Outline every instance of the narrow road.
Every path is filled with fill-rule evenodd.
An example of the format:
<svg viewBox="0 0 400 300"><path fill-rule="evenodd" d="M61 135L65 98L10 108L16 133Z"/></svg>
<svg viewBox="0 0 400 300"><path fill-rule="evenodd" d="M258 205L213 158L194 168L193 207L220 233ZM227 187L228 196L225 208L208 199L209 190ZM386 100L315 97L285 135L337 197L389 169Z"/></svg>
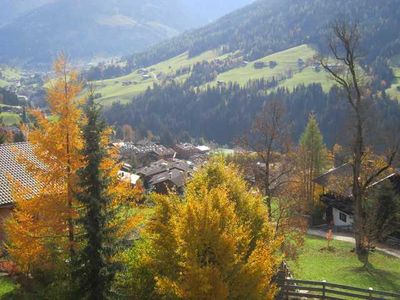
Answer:
<svg viewBox="0 0 400 300"><path fill-rule="evenodd" d="M392 248L386 245L378 244L378 245L375 249L382 252L395 257L400 258L400 250ZM337 240L355 244L355 240L354 237L349 234L343 233L337 233L336 231L333 235L334 240ZM326 238L326 231L318 229L308 229L307 233L310 235Z"/></svg>

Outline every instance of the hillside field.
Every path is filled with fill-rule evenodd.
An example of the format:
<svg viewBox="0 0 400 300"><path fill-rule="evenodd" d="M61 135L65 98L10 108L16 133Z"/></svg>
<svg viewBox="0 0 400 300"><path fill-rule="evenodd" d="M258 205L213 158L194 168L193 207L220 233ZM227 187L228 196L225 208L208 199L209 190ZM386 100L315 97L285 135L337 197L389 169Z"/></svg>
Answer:
<svg viewBox="0 0 400 300"><path fill-rule="evenodd" d="M2 121L6 126L17 125L20 123L21 119L19 115L14 113L2 112L4 113L0 113L0 121Z"/></svg>
<svg viewBox="0 0 400 300"><path fill-rule="evenodd" d="M189 59L187 52L158 64L146 68L149 78L146 79L142 77L139 70L125 76L106 80L93 81L93 83L96 89L96 93L100 93L102 96L99 100L105 107L115 101L127 102L131 100L133 96L143 92L154 84L158 82L156 75L161 73L168 74L175 74L176 70L181 69L179 68L190 66L202 61L214 59L218 57L218 53L215 51L208 51L200 55ZM188 77L188 74L173 78L176 80L182 82ZM133 83L125 87L123 83L130 80Z"/></svg>
<svg viewBox="0 0 400 300"><path fill-rule="evenodd" d="M20 71L14 68L12 68L5 66L0 66L0 87L3 88L8 86L10 82L11 81L20 79L21 77Z"/></svg>
<svg viewBox="0 0 400 300"><path fill-rule="evenodd" d="M205 84L203 87L208 85L212 86L220 82L236 82L243 86L250 80L265 78L265 79L280 78L284 76L289 78L280 81L279 86L291 89L300 84L321 83L325 91L328 91L332 84L324 71L319 72L308 62L312 61L317 52L308 45L301 45L262 58L252 62L248 62L245 66L235 68L223 73L220 73L214 81ZM195 57L189 58L187 52L158 64L145 68L148 72L148 78L144 78L140 73L140 69L128 75L112 79L96 81L93 83L96 88L96 92L101 94L100 102L106 106L115 101L127 102L134 96L145 91L149 87L158 82L157 74L171 75L175 81L182 82L190 76L187 74L175 77L175 72L180 68L192 66L196 63L204 61L211 61L217 59L221 60L235 53L220 55L217 50L205 52ZM268 66L258 69L254 67L254 62L262 62L267 65L270 61L274 61L277 65L272 68ZM299 68L298 64L299 58L306 63L303 68ZM130 82L129 85L124 86L124 82ZM292 77L288 76L290 72Z"/></svg>

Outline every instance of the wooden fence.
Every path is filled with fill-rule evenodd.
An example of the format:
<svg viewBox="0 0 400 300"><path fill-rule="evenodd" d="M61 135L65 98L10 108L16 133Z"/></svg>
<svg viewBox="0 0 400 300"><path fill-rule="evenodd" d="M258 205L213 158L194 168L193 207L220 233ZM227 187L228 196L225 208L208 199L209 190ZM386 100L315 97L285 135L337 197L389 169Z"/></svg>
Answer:
<svg viewBox="0 0 400 300"><path fill-rule="evenodd" d="M339 300L358 299L381 300L389 300L400 299L400 293L377 291L371 288L365 289L330 283L323 281L314 281L298 280L286 278L279 284L281 290L277 298L283 300L288 299L292 300L297 299L314 299Z"/></svg>

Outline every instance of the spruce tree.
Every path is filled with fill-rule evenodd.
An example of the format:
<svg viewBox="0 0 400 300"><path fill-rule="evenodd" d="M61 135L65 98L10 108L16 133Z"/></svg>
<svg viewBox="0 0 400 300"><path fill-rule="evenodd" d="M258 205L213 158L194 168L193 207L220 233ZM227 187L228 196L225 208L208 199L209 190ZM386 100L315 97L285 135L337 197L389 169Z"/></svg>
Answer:
<svg viewBox="0 0 400 300"><path fill-rule="evenodd" d="M102 169L101 165L107 158L107 151L102 144L102 137L106 129L106 125L100 114L100 109L91 96L84 110L87 121L83 128L84 146L83 152L84 160L84 167L78 171L80 182L81 190L78 194L78 199L84 206L82 218L84 246L80 254L77 271L77 276L79 288L79 296L90 299L107 299L110 294L111 285L118 267L110 261L116 250L115 232L110 225L110 221L114 216L111 206L112 199L107 191L110 184L110 181L107 170Z"/></svg>

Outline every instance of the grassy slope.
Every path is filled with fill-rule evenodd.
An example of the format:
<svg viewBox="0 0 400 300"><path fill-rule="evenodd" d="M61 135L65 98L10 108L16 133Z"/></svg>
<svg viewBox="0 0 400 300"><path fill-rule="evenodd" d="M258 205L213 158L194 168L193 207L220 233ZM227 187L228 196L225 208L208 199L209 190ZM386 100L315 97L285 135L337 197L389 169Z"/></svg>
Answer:
<svg viewBox="0 0 400 300"><path fill-rule="evenodd" d="M102 98L98 100L104 105L109 104L116 100L120 100L122 102L131 100L134 95L144 92L148 88L158 81L154 77L144 80L142 78L138 71L132 73L125 76L107 80L103 80L94 82L97 92L102 94ZM200 55L192 58L188 58L188 53L184 53L161 63L146 68L151 71L150 75L156 75L160 73L173 74L180 68L192 65L198 62L215 59L219 55L214 51L208 51ZM135 81L138 83L127 86L122 86L122 81ZM178 77L177 80L183 81L187 75Z"/></svg>
<svg viewBox="0 0 400 300"><path fill-rule="evenodd" d="M306 238L305 245L297 263L291 263L290 266L296 278L307 280L326 280L329 282L365 288L371 287L377 290L390 291L400 291L400 259L389 256L379 252L371 254L370 259L371 265L367 269L363 269L361 264L354 253L350 252L353 247L352 244L333 240L331 245L335 248L334 252L320 250L328 245L325 239L310 236Z"/></svg>
<svg viewBox="0 0 400 300"><path fill-rule="evenodd" d="M0 67L0 71L2 72L2 76L7 80L12 80L21 78L21 75L19 70L14 68L8 67Z"/></svg>
<svg viewBox="0 0 400 300"><path fill-rule="evenodd" d="M0 113L0 117L4 123L4 124L8 126L11 125L17 125L20 123L21 119L18 114L13 113L3 112L4 113Z"/></svg>
<svg viewBox="0 0 400 300"><path fill-rule="evenodd" d="M278 65L272 69L268 67L257 69L254 68L254 62L250 62L246 67L237 68L221 74L217 77L216 81L233 82L237 82L242 85L246 84L250 80L262 78L266 78L266 79L283 75L289 71L293 71L293 77L284 81L279 85L292 89L297 85L302 84L309 84L315 82L320 82L327 91L331 86L324 72L316 73L312 67L306 67L303 71L299 72L297 65L297 62L300 58L304 61L311 59L316 55L316 52L310 47L306 45L302 45L297 47L292 48L270 55L258 60L268 64L269 61L275 61Z"/></svg>
<svg viewBox="0 0 400 300"><path fill-rule="evenodd" d="M245 85L249 80L262 78L266 79L283 75L290 70L293 72L293 77L280 83L280 86L284 86L291 89L300 84L308 84L316 82L320 82L325 90L329 90L332 85L323 71L318 73L311 67L307 67L300 73L297 66L297 60L300 58L306 61L313 58L316 53L312 48L306 45L301 45L296 47L270 55L258 60L264 62L275 61L279 64L273 69L267 67L259 69L254 69L254 62L250 62L247 66L236 68L223 73L219 74L215 81L208 84L215 85L219 81L229 82L230 81ZM153 78L143 80L138 72L136 71L128 75L118 78L94 82L98 93L102 94L101 102L106 106L116 100L129 101L135 95L144 91L149 87L153 85L157 80ZM161 72L165 74L174 74L177 69L195 64L204 60L223 59L228 55L226 54L221 56L215 51L207 51L200 55L192 58L188 58L188 54L184 53L178 56L147 68L154 75L159 74ZM122 81L135 81L138 83L127 86L122 86ZM174 80L182 81L189 75L183 75Z"/></svg>
<svg viewBox="0 0 400 300"><path fill-rule="evenodd" d="M2 79L0 79L0 87L5 87L9 85L9 81L22 78L19 70L5 66L0 66L0 72L2 75Z"/></svg>

